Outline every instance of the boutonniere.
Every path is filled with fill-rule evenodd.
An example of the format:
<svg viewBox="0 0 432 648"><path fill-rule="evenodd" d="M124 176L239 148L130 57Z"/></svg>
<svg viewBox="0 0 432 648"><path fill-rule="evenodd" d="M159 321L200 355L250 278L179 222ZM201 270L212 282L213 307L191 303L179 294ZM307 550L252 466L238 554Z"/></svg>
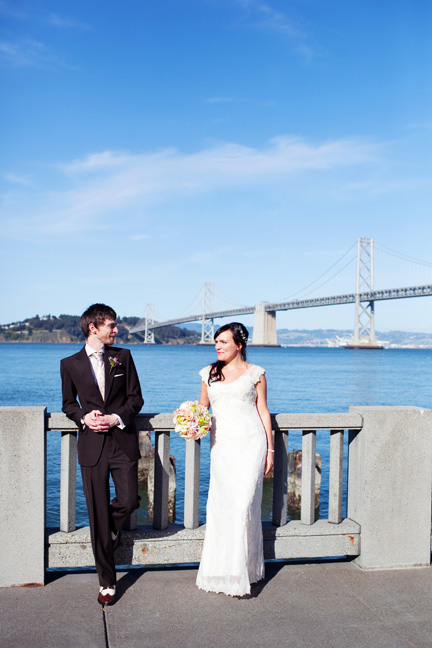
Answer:
<svg viewBox="0 0 432 648"><path fill-rule="evenodd" d="M119 366L121 366L121 362L119 361L117 357L109 357L108 360L109 360L110 368L109 373L111 373L113 369L114 369Z"/></svg>

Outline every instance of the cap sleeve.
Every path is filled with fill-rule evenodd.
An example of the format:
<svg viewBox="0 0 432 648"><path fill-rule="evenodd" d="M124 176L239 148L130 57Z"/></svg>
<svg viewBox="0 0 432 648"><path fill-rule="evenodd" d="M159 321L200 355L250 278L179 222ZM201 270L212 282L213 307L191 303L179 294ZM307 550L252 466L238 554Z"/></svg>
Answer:
<svg viewBox="0 0 432 648"><path fill-rule="evenodd" d="M210 370L210 364L199 371L199 375L200 375L203 382L208 383L209 374Z"/></svg>
<svg viewBox="0 0 432 648"><path fill-rule="evenodd" d="M265 369L259 366L255 365L254 365L251 372L251 376L254 383L255 384L257 383L262 375L265 375Z"/></svg>

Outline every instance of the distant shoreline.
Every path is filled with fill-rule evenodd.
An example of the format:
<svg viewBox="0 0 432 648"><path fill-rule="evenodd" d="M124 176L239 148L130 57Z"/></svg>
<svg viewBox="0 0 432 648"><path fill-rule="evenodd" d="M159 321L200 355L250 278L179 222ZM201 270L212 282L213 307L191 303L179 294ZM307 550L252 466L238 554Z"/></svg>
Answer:
<svg viewBox="0 0 432 648"><path fill-rule="evenodd" d="M65 341L53 340L49 341L33 340L0 340L0 344L44 344L48 345L67 344L76 344L83 345L84 341ZM287 344L281 343L277 348L304 348L341 349L345 349L343 345L338 346L330 344ZM429 345L415 345L393 344L386 346L383 350L401 349L412 350L432 350L432 343ZM162 344L146 345L149 346L203 346L198 343L167 342ZM116 341L114 346L121 346L125 345L138 346L143 346L145 343L138 341Z"/></svg>
<svg viewBox="0 0 432 648"><path fill-rule="evenodd" d="M80 320L79 316L63 315L57 317L49 315L42 317L36 316L20 322L0 325L0 341L7 343L64 344L83 344L84 340L80 327ZM335 329L331 328L313 329L296 329L278 328L277 333L277 344L283 347L300 348L342 348L352 343L353 337L353 329ZM375 331L376 341L385 348L432 349L432 333L426 333L392 330L394 331ZM199 345L201 338L201 324L191 322L187 328L176 326L159 327L154 330L154 338L156 345L167 346L187 345L192 346ZM140 319L136 317L118 318L118 334L116 338L116 345L139 345L144 343L144 332L130 333ZM250 344L253 345L253 327L248 326Z"/></svg>

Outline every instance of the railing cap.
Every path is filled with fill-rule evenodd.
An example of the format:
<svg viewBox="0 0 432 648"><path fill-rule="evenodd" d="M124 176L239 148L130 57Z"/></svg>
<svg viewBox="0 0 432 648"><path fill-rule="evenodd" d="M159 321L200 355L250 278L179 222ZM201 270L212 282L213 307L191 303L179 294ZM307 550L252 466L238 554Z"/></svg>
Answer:
<svg viewBox="0 0 432 648"><path fill-rule="evenodd" d="M361 429L363 425L363 418L360 413L351 412L347 413L272 413L272 426L275 431L300 430L334 430ZM173 413L141 413L135 419L138 431L148 431L169 432L174 430ZM69 419L62 413L46 413L46 424L47 430L75 431L77 428L75 423Z"/></svg>
<svg viewBox="0 0 432 648"><path fill-rule="evenodd" d="M363 418L360 413L281 413L277 414L272 414L272 428L277 431L296 430L334 430L361 429L363 425Z"/></svg>

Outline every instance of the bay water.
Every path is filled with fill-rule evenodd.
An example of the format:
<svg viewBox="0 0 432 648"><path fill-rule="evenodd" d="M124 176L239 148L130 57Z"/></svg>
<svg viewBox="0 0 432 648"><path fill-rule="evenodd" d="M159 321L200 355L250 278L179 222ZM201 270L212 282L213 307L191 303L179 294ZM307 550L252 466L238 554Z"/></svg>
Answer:
<svg viewBox="0 0 432 648"><path fill-rule="evenodd" d="M265 368L268 384L268 402L271 413L347 412L351 405L376 406L416 406L432 409L432 349L347 350L343 348L284 347L278 348L249 347L247 360ZM0 343L0 406L46 406L49 412L61 412L61 385L59 367L61 359L78 351L82 345L70 344ZM172 412L182 401L198 399L200 391L200 378L197 372L216 358L213 346L186 346L130 345L139 375L145 401L142 411L147 413ZM48 435L47 478L47 526L56 528L59 523L60 433L51 431ZM176 458L177 482L176 522L182 523L183 516L184 454L185 442L173 432L171 436L171 452ZM326 518L328 494L329 432L320 432L317 436L317 451L322 457L322 482L319 515ZM209 437L201 441L200 521L205 522L205 508L209 474ZM77 526L87 525L88 521L81 483L78 476L77 509ZM263 519L271 519L271 483L266 483L263 504ZM301 449L301 432L289 432L289 450ZM142 525L148 522L145 489L142 489L143 505L139 512L138 521ZM32 488L32 476L28 474L28 487Z"/></svg>

